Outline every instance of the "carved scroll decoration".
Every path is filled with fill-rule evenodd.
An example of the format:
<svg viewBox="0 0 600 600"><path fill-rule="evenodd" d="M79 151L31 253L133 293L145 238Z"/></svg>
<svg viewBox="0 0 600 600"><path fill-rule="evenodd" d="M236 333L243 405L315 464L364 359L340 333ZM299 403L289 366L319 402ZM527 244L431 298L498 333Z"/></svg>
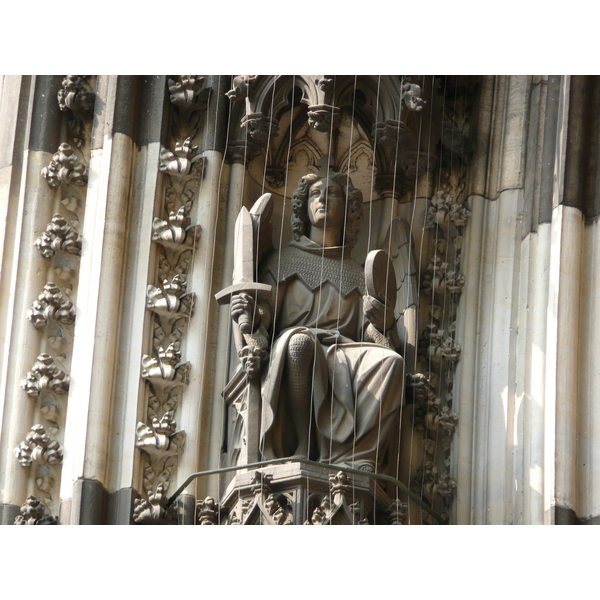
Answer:
<svg viewBox="0 0 600 600"><path fill-rule="evenodd" d="M14 525L59 525L57 517L45 513L46 508L35 496L31 495L27 497L25 502L20 509L20 514L15 519Z"/></svg>

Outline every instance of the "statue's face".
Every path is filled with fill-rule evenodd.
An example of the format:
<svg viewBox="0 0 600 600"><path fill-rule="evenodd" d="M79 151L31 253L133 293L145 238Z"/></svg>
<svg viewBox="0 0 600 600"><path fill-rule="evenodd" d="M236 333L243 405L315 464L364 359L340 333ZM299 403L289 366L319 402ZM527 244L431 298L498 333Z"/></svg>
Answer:
<svg viewBox="0 0 600 600"><path fill-rule="evenodd" d="M308 195L308 213L311 225L320 229L341 229L344 223L345 213L345 198L344 191L340 185L331 179L327 178L316 182L310 187Z"/></svg>

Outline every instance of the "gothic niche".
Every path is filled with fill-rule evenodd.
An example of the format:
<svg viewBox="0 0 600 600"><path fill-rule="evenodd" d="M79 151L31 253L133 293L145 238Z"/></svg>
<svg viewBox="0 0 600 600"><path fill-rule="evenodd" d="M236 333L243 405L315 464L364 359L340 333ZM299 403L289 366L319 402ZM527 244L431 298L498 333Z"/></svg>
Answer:
<svg viewBox="0 0 600 600"><path fill-rule="evenodd" d="M229 411L225 436L226 463L233 465L278 461L234 475L218 503L221 524L372 524L435 523L440 520L422 506L447 512L456 485L448 473L450 442L459 417L452 410L452 380L461 349L453 334L456 308L465 280L460 268L462 234L469 212L462 194L470 137L468 108L473 89L446 102L447 79L427 77L274 77L238 76L229 95L239 126L231 131L229 153L232 163L244 139L248 198L235 223L233 284L215 295L220 304L229 304L238 363L222 393ZM412 488L412 499L392 483L376 478L386 474ZM262 121L262 135L256 134L257 122L247 136L251 119Z"/></svg>

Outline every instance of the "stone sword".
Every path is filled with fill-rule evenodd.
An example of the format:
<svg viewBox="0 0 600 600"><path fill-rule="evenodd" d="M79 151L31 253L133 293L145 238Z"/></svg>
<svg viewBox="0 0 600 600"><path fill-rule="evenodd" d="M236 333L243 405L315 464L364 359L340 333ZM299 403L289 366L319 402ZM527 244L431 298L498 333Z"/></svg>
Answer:
<svg viewBox="0 0 600 600"><path fill-rule="evenodd" d="M255 282L255 274L257 243L257 238L252 217L246 208L242 207L235 224L234 259L233 281L232 285L222 290L215 295L217 302L221 305L230 303L233 295L243 293L251 295L256 303L260 299L269 297L272 289L271 285ZM244 313L238 317L238 324L242 333L247 334L251 333L252 327L252 319L250 314ZM264 200L265 205L270 199L270 194L266 194L259 200Z"/></svg>

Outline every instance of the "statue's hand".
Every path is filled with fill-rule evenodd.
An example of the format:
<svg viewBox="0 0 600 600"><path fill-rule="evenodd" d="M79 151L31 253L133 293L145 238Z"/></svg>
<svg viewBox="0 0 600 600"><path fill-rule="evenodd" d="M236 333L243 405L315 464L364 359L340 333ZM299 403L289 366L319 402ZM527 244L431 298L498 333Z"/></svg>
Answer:
<svg viewBox="0 0 600 600"><path fill-rule="evenodd" d="M366 319L379 331L384 334L394 325L394 313L392 308L388 307L376 298L367 294L368 295L363 296L363 309Z"/></svg>
<svg viewBox="0 0 600 600"><path fill-rule="evenodd" d="M242 333L250 333L256 329L259 325L261 320L259 311L256 308L256 304L253 298L249 294L243 293L232 295L231 302L231 313L233 320L239 324Z"/></svg>

